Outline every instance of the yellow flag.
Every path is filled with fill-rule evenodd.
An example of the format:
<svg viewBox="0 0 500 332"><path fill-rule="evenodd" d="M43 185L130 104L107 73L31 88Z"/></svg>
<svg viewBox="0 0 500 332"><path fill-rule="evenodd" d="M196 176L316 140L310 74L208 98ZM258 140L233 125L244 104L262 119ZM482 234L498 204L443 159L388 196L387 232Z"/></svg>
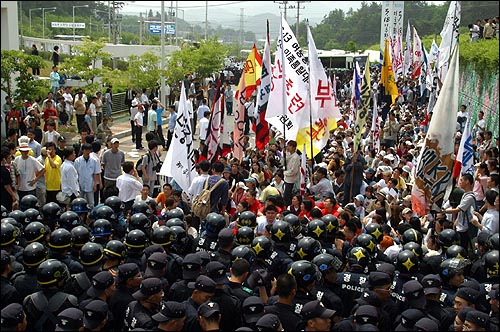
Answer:
<svg viewBox="0 0 500 332"><path fill-rule="evenodd" d="M392 99L392 103L394 103L399 94L395 79L394 73L392 67L392 63L390 57L389 42L386 38L385 44L383 60L380 83L384 87L385 91L385 95L391 95Z"/></svg>
<svg viewBox="0 0 500 332"><path fill-rule="evenodd" d="M259 54L254 43L252 50L248 56L244 68L242 75L245 75L246 91L245 99L248 99L256 89L260 83L260 79L262 71L262 59ZM235 98L238 99L240 89L240 85L238 83L238 89L237 89Z"/></svg>

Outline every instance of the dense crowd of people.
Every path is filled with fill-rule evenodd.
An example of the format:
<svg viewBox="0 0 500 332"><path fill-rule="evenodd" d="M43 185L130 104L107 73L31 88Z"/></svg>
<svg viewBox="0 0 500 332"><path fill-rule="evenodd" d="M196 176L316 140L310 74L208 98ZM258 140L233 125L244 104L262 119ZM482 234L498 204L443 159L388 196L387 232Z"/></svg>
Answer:
<svg viewBox="0 0 500 332"><path fill-rule="evenodd" d="M126 160L118 139L108 132L98 139L93 115L75 114L81 135L79 142L71 147L55 129L60 120L55 113L43 113L43 132L35 117L26 120L25 136L17 137L19 131L12 129L1 147L2 214L1 229L1 331L145 330L186 331L437 331L498 330L499 306L498 272L499 254L498 136L494 144L492 131L487 128L481 112L473 129L475 174L463 174L454 184L452 193L440 210L417 216L411 205L414 169L432 114L426 114L426 98L420 98L414 81L399 79L400 96L380 123L380 150L371 128L371 118L364 130L358 150L354 153L354 113L350 110L351 94L348 75L337 81L337 96L343 113L322 152L307 162L303 184L298 144L272 127L265 150L252 147L250 129L243 161L224 154L215 162L199 159L196 165L198 174L185 191L169 178L158 191L161 151L170 148L177 107L169 104L170 119L167 139L159 135L158 120L165 108L156 98L139 98L147 92L131 94L126 100L136 112L131 118L132 134L138 150L142 150L142 126L146 127L147 152L140 158L140 166ZM204 100L188 89L202 150L213 99ZM200 216L192 204L205 187L210 188L210 213ZM466 105L462 105L457 117L457 150L465 126ZM373 93L377 93L379 72L372 70ZM138 115L153 109L151 116ZM225 105L230 115L233 105Z"/></svg>

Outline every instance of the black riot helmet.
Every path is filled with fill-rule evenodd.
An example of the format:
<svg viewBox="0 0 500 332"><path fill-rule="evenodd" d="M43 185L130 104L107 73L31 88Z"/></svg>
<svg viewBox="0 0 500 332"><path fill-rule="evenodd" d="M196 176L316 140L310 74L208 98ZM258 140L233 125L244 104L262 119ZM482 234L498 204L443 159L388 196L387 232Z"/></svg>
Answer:
<svg viewBox="0 0 500 332"><path fill-rule="evenodd" d="M102 264L104 259L104 252L103 248L100 244L92 242L88 242L81 248L80 253L80 263L85 267L93 267Z"/></svg>
<svg viewBox="0 0 500 332"><path fill-rule="evenodd" d="M448 283L455 275L464 274L465 270L470 263L471 262L466 259L453 258L449 258L440 263L439 269L439 274L443 282L444 283Z"/></svg>
<svg viewBox="0 0 500 332"><path fill-rule="evenodd" d="M41 214L39 210L34 208L30 208L25 211L24 212L26 216L26 223L28 223L28 224L32 222L37 221L41 222L43 220Z"/></svg>
<svg viewBox="0 0 500 332"><path fill-rule="evenodd" d="M5 206L1 205L0 208L1 206L1 213L0 217L3 218L7 217L8 215L8 211Z"/></svg>
<svg viewBox="0 0 500 332"><path fill-rule="evenodd" d="M412 241L407 243L403 246L403 250L409 250L413 252L417 257L420 262L422 261L424 256L423 251L423 250L420 244L417 243Z"/></svg>
<svg viewBox="0 0 500 332"><path fill-rule="evenodd" d="M126 256L126 248L124 244L120 241L118 240L112 240L107 243L105 248L104 249L104 255L109 258L112 259L124 259Z"/></svg>
<svg viewBox="0 0 500 332"><path fill-rule="evenodd" d="M45 246L38 242L32 242L25 247L23 253L23 265L28 268L36 268L43 262L48 259L48 250Z"/></svg>
<svg viewBox="0 0 500 332"><path fill-rule="evenodd" d="M365 226L365 232L368 234L372 235L376 243L378 244L382 241L384 234L382 228L382 227L380 224L373 222Z"/></svg>
<svg viewBox="0 0 500 332"><path fill-rule="evenodd" d="M191 248L185 248L183 247L187 245L188 238L187 233L185 228L181 226L174 225L174 226L169 227L172 233L173 237L173 241L172 245L175 246L175 250L176 252L188 250Z"/></svg>
<svg viewBox="0 0 500 332"><path fill-rule="evenodd" d="M276 243L287 243L291 241L291 228L290 224L284 221L280 220L277 220L272 224L270 234L271 232L271 239Z"/></svg>
<svg viewBox="0 0 500 332"><path fill-rule="evenodd" d="M147 238L145 233L141 230L136 229L131 231L127 233L124 243L128 250L136 251L140 251L144 250L147 244Z"/></svg>
<svg viewBox="0 0 500 332"><path fill-rule="evenodd" d="M322 241L326 236L327 231L325 222L320 219L312 219L307 225L307 235L317 240Z"/></svg>
<svg viewBox="0 0 500 332"><path fill-rule="evenodd" d="M217 213L211 212L206 216L205 220L205 224L206 236L214 238L217 238L220 231L221 230L226 226L226 222L224 216L221 215Z"/></svg>
<svg viewBox="0 0 500 332"><path fill-rule="evenodd" d="M88 213L89 212L88 203L86 199L82 197L77 197L79 198L75 198L71 203L71 211L75 212L78 214Z"/></svg>
<svg viewBox="0 0 500 332"><path fill-rule="evenodd" d="M26 213L20 210L15 210L11 212L10 212L8 216L10 218L11 218L15 219L18 223L24 227L24 226L26 222Z"/></svg>
<svg viewBox="0 0 500 332"><path fill-rule="evenodd" d="M494 249L495 250L499 250L499 233L497 232L495 233L489 237L489 239L490 247Z"/></svg>
<svg viewBox="0 0 500 332"><path fill-rule="evenodd" d="M123 208L124 206L121 200L118 196L111 196L107 198L106 199L104 203L104 204L109 207L114 211L114 213L118 214L123 211Z"/></svg>
<svg viewBox="0 0 500 332"><path fill-rule="evenodd" d="M112 208L106 205L100 205L95 211L94 216L95 220L100 219L105 219L111 221L114 219L115 212L114 211Z"/></svg>
<svg viewBox="0 0 500 332"><path fill-rule="evenodd" d="M71 243L72 239L71 234L69 230L62 228L60 228L53 231L50 236L49 243L49 247L53 250L59 251L63 251L71 247Z"/></svg>
<svg viewBox="0 0 500 332"><path fill-rule="evenodd" d="M61 208L57 203L53 202L50 202L45 204L42 208L42 213L44 222L46 222L50 225L55 225L58 220L61 213Z"/></svg>
<svg viewBox="0 0 500 332"><path fill-rule="evenodd" d="M129 226L129 232L130 230L139 229L145 231L149 228L151 227L151 221L144 213L138 212L139 213L135 213L130 217Z"/></svg>
<svg viewBox="0 0 500 332"><path fill-rule="evenodd" d="M165 226L171 227L174 226L179 226L184 228L186 227L186 223L182 219L175 217L166 221Z"/></svg>
<svg viewBox="0 0 500 332"><path fill-rule="evenodd" d="M341 270L343 266L343 262L337 257L327 253L323 253L313 258L312 263L315 264L323 275L332 270L332 269L336 271L341 271Z"/></svg>
<svg viewBox="0 0 500 332"><path fill-rule="evenodd" d="M376 253L377 245L372 235L366 233L362 233L361 235L360 233L356 239L356 244L361 247L365 248L372 256Z"/></svg>
<svg viewBox="0 0 500 332"><path fill-rule="evenodd" d="M443 251L445 251L451 246L455 244L459 244L459 237L455 230L451 229L445 229L441 231L441 232L438 236L437 241Z"/></svg>
<svg viewBox="0 0 500 332"><path fill-rule="evenodd" d="M257 223L256 216L252 211L243 211L239 216L237 220L237 226L240 227L246 226L251 228L254 229L257 227Z"/></svg>
<svg viewBox="0 0 500 332"><path fill-rule="evenodd" d="M177 208L167 211L166 216L165 216L167 221L174 218L178 218L183 221L185 216L184 217L184 212L180 209L178 208Z"/></svg>
<svg viewBox="0 0 500 332"><path fill-rule="evenodd" d="M423 237L421 232L416 230L412 228L405 230L402 236L402 243L403 245L409 242L414 242L418 244L422 244L422 241Z"/></svg>
<svg viewBox="0 0 500 332"><path fill-rule="evenodd" d="M3 218L1 224L1 245L2 247L7 246L12 244L16 241L19 234L20 234L20 229L15 226L11 223L7 221L4 220L8 218Z"/></svg>
<svg viewBox="0 0 500 332"><path fill-rule="evenodd" d="M499 251L497 250L492 250L483 255L483 259L486 272L489 278L490 277L497 277L499 274Z"/></svg>
<svg viewBox="0 0 500 332"><path fill-rule="evenodd" d="M131 211L131 215L135 214L136 213L142 213L146 215L149 215L151 212L148 205L145 201L139 201L133 203Z"/></svg>
<svg viewBox="0 0 500 332"><path fill-rule="evenodd" d="M362 247L354 247L349 250L349 251L347 255L347 260L351 268L354 265L358 265L362 267L363 269L365 268L370 264L371 260L369 252L364 248Z"/></svg>
<svg viewBox="0 0 500 332"><path fill-rule="evenodd" d="M50 229L45 225L42 223L37 221L33 221L27 225L24 231L24 235L27 242L27 243L31 243L36 241L38 242L42 242L47 234L50 233Z"/></svg>
<svg viewBox="0 0 500 332"><path fill-rule="evenodd" d="M255 252L248 246L241 245L236 247L231 251L231 263L233 263L236 259L240 259L241 258L245 259L252 265L255 260L256 256Z"/></svg>
<svg viewBox="0 0 500 332"><path fill-rule="evenodd" d="M339 223L338 220L334 215L330 214L326 214L320 219L325 223L327 232L326 234L326 238L330 240L334 238L336 233L337 233L339 227Z"/></svg>
<svg viewBox="0 0 500 332"><path fill-rule="evenodd" d="M93 241L94 239L90 230L86 227L82 225L76 227L71 230L72 239L72 243L73 247L77 247L77 248L81 247L87 243Z"/></svg>
<svg viewBox="0 0 500 332"><path fill-rule="evenodd" d="M464 247L463 247L459 245L451 245L446 251L446 258L456 258L463 259L467 258L467 252Z"/></svg>
<svg viewBox="0 0 500 332"><path fill-rule="evenodd" d="M321 274L317 266L311 262L306 260L300 260L292 263L288 273L294 276L296 280L298 288L307 288L308 286L321 280Z"/></svg>
<svg viewBox="0 0 500 332"><path fill-rule="evenodd" d="M289 223L292 229L292 236L295 237L302 233L302 225L298 216L292 213L290 213L283 217L283 221Z"/></svg>
<svg viewBox="0 0 500 332"><path fill-rule="evenodd" d="M79 216L76 212L72 211L67 211L63 213L62 213L59 219L59 226L68 230L71 231L73 228L82 224L81 220Z"/></svg>
<svg viewBox="0 0 500 332"><path fill-rule="evenodd" d="M255 253L257 258L265 259L269 258L273 251L273 247L272 242L267 236L260 236L256 237L252 240L251 247Z"/></svg>
<svg viewBox="0 0 500 332"><path fill-rule="evenodd" d="M240 228L239 227L235 236L235 243L237 246L240 245L250 246L255 236L254 230L248 226L244 226Z"/></svg>
<svg viewBox="0 0 500 332"><path fill-rule="evenodd" d="M175 241L175 235L170 228L171 227L165 226L161 226L153 230L152 234L151 243L156 245L160 245L163 247L167 247L171 246L172 242Z"/></svg>
<svg viewBox="0 0 500 332"><path fill-rule="evenodd" d="M312 260L315 256L320 254L322 249L321 243L316 239L309 236L305 236L307 237L303 237L298 241L296 249L292 258L296 261L303 260Z"/></svg>
<svg viewBox="0 0 500 332"><path fill-rule="evenodd" d="M92 235L96 238L102 237L106 237L110 236L113 232L113 228L112 224L109 220L105 219L96 219L91 225Z"/></svg>
<svg viewBox="0 0 500 332"><path fill-rule="evenodd" d="M401 273L410 274L418 272L419 265L419 261L417 256L413 251L409 250L403 250L398 254L396 262L396 269Z"/></svg>
<svg viewBox="0 0 500 332"><path fill-rule="evenodd" d="M38 209L39 207L38 198L35 196L31 194L30 194L21 198L20 203L19 201L19 206L21 210L21 211L25 211L28 209L33 208Z"/></svg>
<svg viewBox="0 0 500 332"><path fill-rule="evenodd" d="M61 281L67 281L69 277L69 273L68 269L66 265L60 261L56 259L48 259L40 264L37 269L37 280L38 284L42 287L50 287L56 284Z"/></svg>

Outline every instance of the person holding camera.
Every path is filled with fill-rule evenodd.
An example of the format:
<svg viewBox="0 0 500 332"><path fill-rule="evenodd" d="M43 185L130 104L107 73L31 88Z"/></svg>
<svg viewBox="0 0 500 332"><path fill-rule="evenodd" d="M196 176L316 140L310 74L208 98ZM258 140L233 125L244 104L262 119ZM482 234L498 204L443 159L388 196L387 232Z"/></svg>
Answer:
<svg viewBox="0 0 500 332"><path fill-rule="evenodd" d="M149 185L149 193L152 197L153 193L154 187L157 177L157 172L159 172L161 168L161 162L159 157L157 153L158 147L158 143L155 139L148 142L148 147L149 151L141 158L143 158L141 166L142 168L142 174L143 184Z"/></svg>

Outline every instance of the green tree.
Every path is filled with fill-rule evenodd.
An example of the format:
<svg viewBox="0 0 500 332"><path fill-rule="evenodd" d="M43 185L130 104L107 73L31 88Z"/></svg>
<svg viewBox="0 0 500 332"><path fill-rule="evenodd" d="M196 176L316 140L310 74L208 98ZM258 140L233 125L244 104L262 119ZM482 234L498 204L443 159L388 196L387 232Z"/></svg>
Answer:
<svg viewBox="0 0 500 332"><path fill-rule="evenodd" d="M39 57L24 53L18 50L1 50L1 80L2 90L12 97L13 102L19 107L24 99L33 100L46 95L47 91L50 91L50 86L47 80L35 80L31 72L31 67L41 67L43 60Z"/></svg>
<svg viewBox="0 0 500 332"><path fill-rule="evenodd" d="M160 80L162 71L159 67L160 61L160 57L152 53L148 52L140 56L129 56L129 64L128 71L130 80L132 86L140 88L149 88L156 87Z"/></svg>

